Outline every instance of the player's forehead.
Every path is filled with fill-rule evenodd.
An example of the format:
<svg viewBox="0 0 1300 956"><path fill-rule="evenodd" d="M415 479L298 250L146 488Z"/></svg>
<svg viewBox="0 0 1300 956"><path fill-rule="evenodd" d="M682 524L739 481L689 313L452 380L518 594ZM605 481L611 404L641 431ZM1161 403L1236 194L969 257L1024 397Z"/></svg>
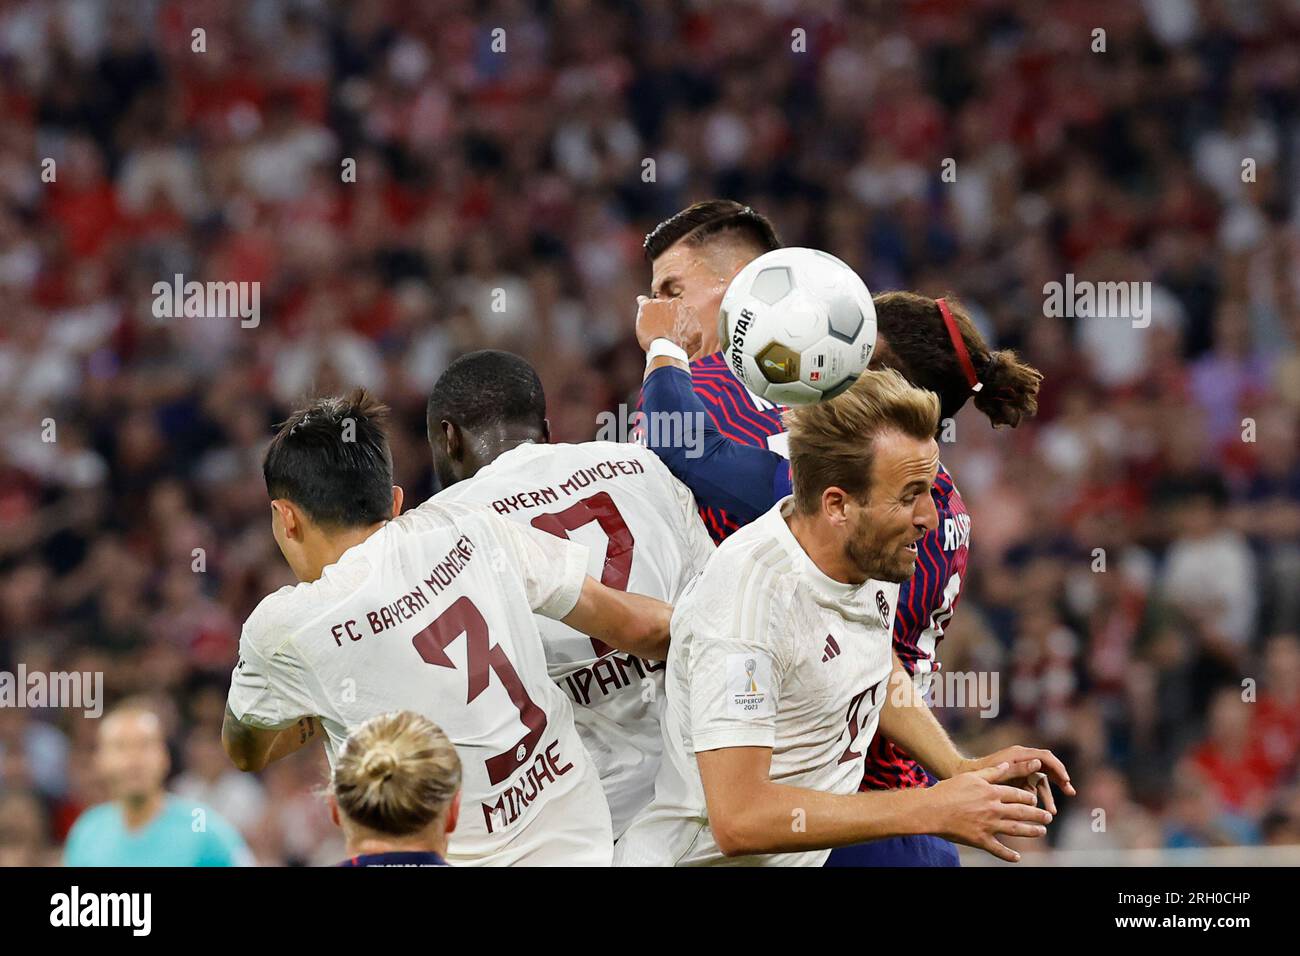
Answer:
<svg viewBox="0 0 1300 956"><path fill-rule="evenodd" d="M677 256L673 252L678 247L674 246L662 254L652 262L651 277L651 288L657 292L679 281Z"/></svg>
<svg viewBox="0 0 1300 956"><path fill-rule="evenodd" d="M901 489L913 483L933 484L939 468L939 448L934 438L919 439L890 428L876 437L874 468L876 480L886 487L894 489Z"/></svg>
<svg viewBox="0 0 1300 956"><path fill-rule="evenodd" d="M680 241L665 251L652 262L651 288L657 290L686 281L706 266L708 261L707 244L695 245Z"/></svg>

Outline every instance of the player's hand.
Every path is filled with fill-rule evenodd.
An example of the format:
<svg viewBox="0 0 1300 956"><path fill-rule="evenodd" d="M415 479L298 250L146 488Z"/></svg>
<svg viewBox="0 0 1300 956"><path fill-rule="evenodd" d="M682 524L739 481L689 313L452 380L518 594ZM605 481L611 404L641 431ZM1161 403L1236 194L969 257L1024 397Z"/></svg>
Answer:
<svg viewBox="0 0 1300 956"><path fill-rule="evenodd" d="M1044 808L1055 817L1057 811L1050 783L1055 782L1065 794L1072 796L1076 794L1064 764L1049 750L1013 745L981 758L966 759L959 767L958 772L979 770L1005 763L1010 764L1013 771L1012 777L1006 782L1035 794Z"/></svg>
<svg viewBox="0 0 1300 956"><path fill-rule="evenodd" d="M1004 762L995 766L956 775L924 791L925 798L931 802L931 813L927 820L927 831L964 845L982 849L1004 861L1019 862L1020 854L1001 843L998 836L1043 837L1052 818L1047 810L1036 807L1034 794L1007 784L1022 768Z"/></svg>
<svg viewBox="0 0 1300 956"><path fill-rule="evenodd" d="M683 349L690 356L695 356L702 344L702 331L693 310L689 309L680 298L667 298L653 299L643 295L637 297L638 307L636 331L639 344L644 351L648 351L653 339L666 338Z"/></svg>

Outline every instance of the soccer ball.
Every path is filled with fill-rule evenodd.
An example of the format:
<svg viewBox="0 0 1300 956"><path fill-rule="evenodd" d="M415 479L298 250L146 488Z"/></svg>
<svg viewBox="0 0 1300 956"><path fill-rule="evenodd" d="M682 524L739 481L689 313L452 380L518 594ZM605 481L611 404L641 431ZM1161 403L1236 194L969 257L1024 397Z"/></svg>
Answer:
<svg viewBox="0 0 1300 956"><path fill-rule="evenodd" d="M735 276L723 297L719 315L719 334L728 367L752 393L775 403L785 405L812 404L835 396L846 390L867 367L875 347L877 327L873 301L865 284L847 264L826 252L807 248L792 247L773 250L750 262Z"/></svg>

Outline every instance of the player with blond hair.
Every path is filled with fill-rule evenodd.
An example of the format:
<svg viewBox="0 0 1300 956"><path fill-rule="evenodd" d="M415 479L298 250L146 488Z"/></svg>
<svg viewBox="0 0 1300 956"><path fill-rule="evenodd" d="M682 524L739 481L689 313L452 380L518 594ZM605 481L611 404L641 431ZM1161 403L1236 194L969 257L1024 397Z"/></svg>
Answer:
<svg viewBox="0 0 1300 956"><path fill-rule="evenodd" d="M331 775L329 801L333 821L343 829L349 858L340 865L347 867L416 867L445 865L449 836L456 828L459 816L462 766L455 749L443 731L424 716L408 711L374 716L351 733L341 749Z"/></svg>
<svg viewBox="0 0 1300 956"><path fill-rule="evenodd" d="M656 452L695 495L712 536L719 542L792 491L788 444L780 407L749 392L730 370L720 350L718 312L729 282L751 260L782 245L771 222L753 208L726 199L697 202L660 223L645 239L645 253L652 267L651 297L640 298L636 328L639 343L648 351L641 409L649 415L687 417L702 423L703 439L692 453L670 442L651 442ZM914 385L938 394L944 429L969 401L996 427L1015 426L1035 414L1041 374L1011 351L990 348L962 304L951 297L934 299L911 292L890 292L873 297L878 328L870 368L894 368ZM938 516L937 527L918 541L917 572L902 584L894 628L894 650L924 696L940 664L937 651L960 600L966 575L973 521L952 477L940 462L931 492ZM835 851L827 865L958 866L957 848L938 838L908 836ZM882 734L870 742L862 784L864 791L926 787L935 781L914 757ZM1030 783L1049 812L1057 810L1047 776L1040 774ZM1058 760L1043 751L1064 793L1074 793ZM1024 750L1007 750L1008 759L1023 759Z"/></svg>
<svg viewBox="0 0 1300 956"><path fill-rule="evenodd" d="M794 493L725 541L679 601L673 616L664 723L665 755L653 802L633 823L615 850L620 865L822 865L833 847L900 835L932 834L980 848L1010 862L1020 858L998 836L1041 837L1051 817L1021 785L1044 765L1043 752L970 772L891 650L891 632L900 583L911 578L917 559L916 542L938 523L931 491L938 468L938 398L890 370L864 373L841 397L787 412ZM865 750L878 729L907 749L941 782L930 789L859 793Z"/></svg>

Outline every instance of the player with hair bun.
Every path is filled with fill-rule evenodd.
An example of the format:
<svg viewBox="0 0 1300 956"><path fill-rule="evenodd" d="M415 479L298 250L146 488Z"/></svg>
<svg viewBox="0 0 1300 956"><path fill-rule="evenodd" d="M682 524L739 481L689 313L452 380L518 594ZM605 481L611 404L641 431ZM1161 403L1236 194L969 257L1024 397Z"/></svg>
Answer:
<svg viewBox="0 0 1300 956"><path fill-rule="evenodd" d="M1037 395L1043 374L1021 360L1013 350L991 350L961 304L951 296L934 299L912 292L894 291L872 297L877 310L878 338L872 368L895 368L914 384L940 396L940 420L953 418L969 399L995 428L1006 426L1015 427L1037 412Z"/></svg>
<svg viewBox="0 0 1300 956"><path fill-rule="evenodd" d="M376 716L358 727L345 741L331 775L329 802L333 821L343 829L349 858L341 866L379 866L398 867L445 866L449 834L455 830L460 812L461 761L445 733L430 720L409 710Z"/></svg>

